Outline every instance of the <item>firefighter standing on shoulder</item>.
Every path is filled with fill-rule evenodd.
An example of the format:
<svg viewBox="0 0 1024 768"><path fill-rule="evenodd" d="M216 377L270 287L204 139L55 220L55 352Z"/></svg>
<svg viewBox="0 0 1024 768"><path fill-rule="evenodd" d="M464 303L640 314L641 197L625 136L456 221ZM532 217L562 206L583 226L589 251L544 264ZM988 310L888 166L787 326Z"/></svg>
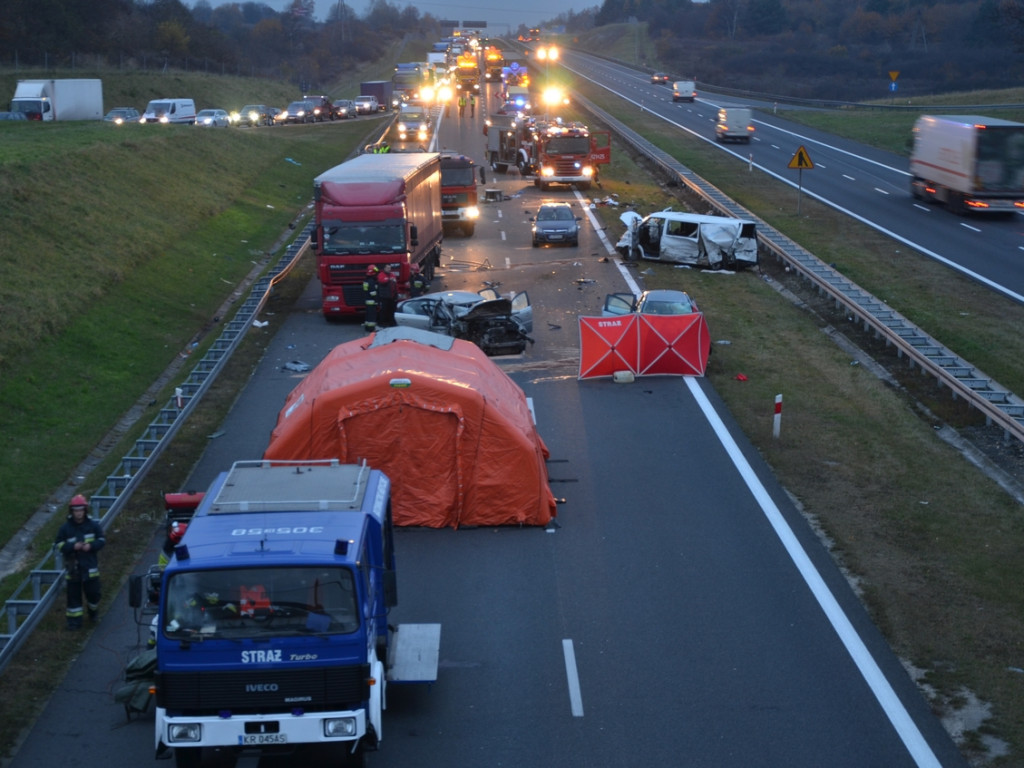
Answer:
<svg viewBox="0 0 1024 768"><path fill-rule="evenodd" d="M377 328L378 312L378 283L377 276L378 270L376 266L371 265L367 268L367 272L362 286L364 295L365 307L366 312L363 325L365 332L370 333L375 332Z"/></svg>
<svg viewBox="0 0 1024 768"><path fill-rule="evenodd" d="M59 549L64 559L67 599L66 616L68 630L77 630L82 627L85 610L83 606L83 592L90 622L95 622L101 597L97 552L106 544L101 525L89 516L87 499L79 493L70 500L68 518L58 532L55 544Z"/></svg>

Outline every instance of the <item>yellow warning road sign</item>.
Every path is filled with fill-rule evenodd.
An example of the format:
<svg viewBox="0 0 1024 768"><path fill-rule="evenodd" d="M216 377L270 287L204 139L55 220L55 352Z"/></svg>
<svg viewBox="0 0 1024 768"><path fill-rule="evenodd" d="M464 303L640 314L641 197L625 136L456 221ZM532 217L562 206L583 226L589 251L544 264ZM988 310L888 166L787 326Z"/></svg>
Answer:
<svg viewBox="0 0 1024 768"><path fill-rule="evenodd" d="M796 152L787 166L792 169L813 169L814 165L809 156L804 146L801 145Z"/></svg>

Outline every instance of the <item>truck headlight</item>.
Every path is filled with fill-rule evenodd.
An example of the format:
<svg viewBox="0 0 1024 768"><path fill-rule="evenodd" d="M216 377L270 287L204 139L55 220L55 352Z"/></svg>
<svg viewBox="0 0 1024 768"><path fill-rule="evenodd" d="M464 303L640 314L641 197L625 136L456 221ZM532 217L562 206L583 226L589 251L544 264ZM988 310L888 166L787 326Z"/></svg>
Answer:
<svg viewBox="0 0 1024 768"><path fill-rule="evenodd" d="M590 166L586 166L582 169L582 173L584 176L591 177L594 175L594 168Z"/></svg>
<svg viewBox="0 0 1024 768"><path fill-rule="evenodd" d="M478 207L474 206L466 207L465 214L468 219L475 219L479 218L480 212Z"/></svg>
<svg viewBox="0 0 1024 768"><path fill-rule="evenodd" d="M351 717L325 719L323 723L325 737L352 737L356 735L356 718Z"/></svg>
<svg viewBox="0 0 1024 768"><path fill-rule="evenodd" d="M170 744L181 743L196 743L202 740L202 726L198 723L182 723L180 724L171 724L168 728L168 740Z"/></svg>
<svg viewBox="0 0 1024 768"><path fill-rule="evenodd" d="M546 177L550 177L554 176L554 169L551 167L543 167L541 170L541 175Z"/></svg>

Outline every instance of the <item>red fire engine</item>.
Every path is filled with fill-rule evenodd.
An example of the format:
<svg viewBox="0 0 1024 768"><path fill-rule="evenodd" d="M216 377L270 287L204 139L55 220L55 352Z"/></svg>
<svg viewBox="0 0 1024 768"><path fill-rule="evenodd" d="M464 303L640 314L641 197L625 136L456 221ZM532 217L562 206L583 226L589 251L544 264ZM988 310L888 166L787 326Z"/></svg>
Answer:
<svg viewBox="0 0 1024 768"><path fill-rule="evenodd" d="M532 130L520 148L520 156L524 159L519 168L526 167L526 174L535 176L535 185L543 190L553 183L574 185L581 189L586 189L598 179L599 166L610 162L610 133L606 131L590 131L585 125L578 123L563 123L560 119L549 123L535 122Z"/></svg>

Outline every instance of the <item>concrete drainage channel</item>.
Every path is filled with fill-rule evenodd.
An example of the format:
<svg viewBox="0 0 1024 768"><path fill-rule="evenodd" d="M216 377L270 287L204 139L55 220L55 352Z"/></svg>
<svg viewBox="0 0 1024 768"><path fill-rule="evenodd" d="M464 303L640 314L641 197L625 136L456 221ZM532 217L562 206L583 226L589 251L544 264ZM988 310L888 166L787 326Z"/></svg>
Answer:
<svg viewBox="0 0 1024 768"><path fill-rule="evenodd" d="M306 251L314 225L311 219L274 267L253 282L250 291L231 319L223 325L221 333L139 438L130 452L122 457L120 464L91 498L91 514L107 529L213 382L264 306L274 285L286 276ZM20 585L4 606L5 626L0 625L0 673L61 593L64 570L59 553L51 550Z"/></svg>
<svg viewBox="0 0 1024 768"><path fill-rule="evenodd" d="M867 292L733 201L679 162L585 98L577 96L577 101L612 129L620 139L655 163L667 177L686 186L706 201L716 214L755 221L762 246L808 281L822 294L826 294L887 344L895 346L900 357L906 357L911 367L916 366L950 389L954 398L961 397L985 416L987 424L1002 427L1005 437L1012 437L1024 443L1024 400L942 345L879 299Z"/></svg>

